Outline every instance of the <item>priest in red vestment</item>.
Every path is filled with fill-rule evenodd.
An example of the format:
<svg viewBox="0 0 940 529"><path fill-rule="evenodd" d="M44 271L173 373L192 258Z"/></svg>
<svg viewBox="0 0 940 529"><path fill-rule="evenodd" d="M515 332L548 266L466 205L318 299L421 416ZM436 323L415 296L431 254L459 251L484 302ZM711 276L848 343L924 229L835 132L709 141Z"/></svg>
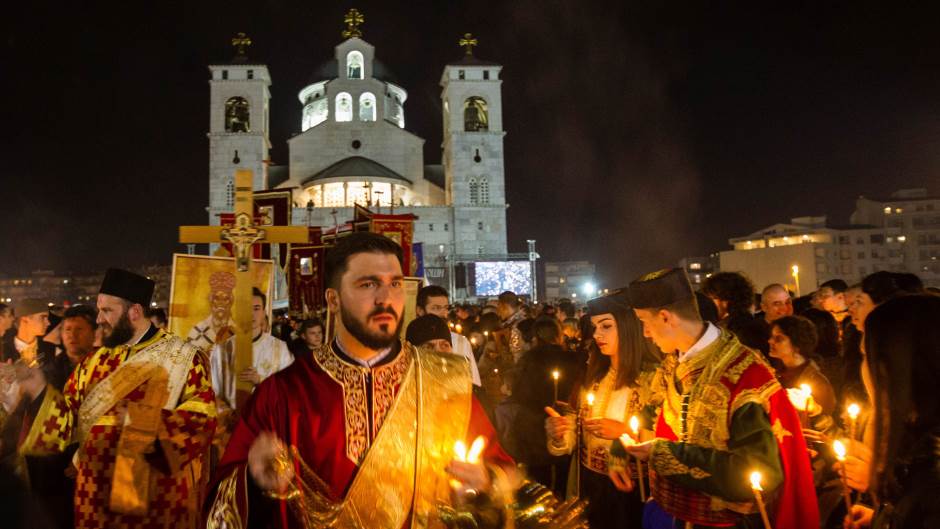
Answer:
<svg viewBox="0 0 940 529"><path fill-rule="evenodd" d="M257 385L219 465L207 500L207 526L211 528L273 527L393 529L438 526L438 513L456 488L464 495L487 501L497 499L497 477L513 465L496 441L495 432L472 393L469 367L464 357L417 348L399 338L405 299L400 247L385 236L364 232L343 237L326 256L326 302L337 317L335 340L298 358L292 365ZM453 460L458 440L472 452L477 437L485 439L479 464ZM472 461L472 456L456 458Z"/></svg>

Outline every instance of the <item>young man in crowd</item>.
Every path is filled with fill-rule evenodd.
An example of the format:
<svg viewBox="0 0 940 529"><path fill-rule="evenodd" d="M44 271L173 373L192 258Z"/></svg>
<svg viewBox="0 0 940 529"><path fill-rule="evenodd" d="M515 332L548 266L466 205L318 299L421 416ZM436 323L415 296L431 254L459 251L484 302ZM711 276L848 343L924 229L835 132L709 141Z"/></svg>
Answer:
<svg viewBox="0 0 940 529"><path fill-rule="evenodd" d="M428 285L419 290L416 301L416 312L418 316L423 316L428 314L436 316L446 324L449 305L449 294L445 288L435 285ZM470 341L461 334L450 331L453 353L466 357L470 363L471 372L473 383L476 387L482 386L478 368Z"/></svg>

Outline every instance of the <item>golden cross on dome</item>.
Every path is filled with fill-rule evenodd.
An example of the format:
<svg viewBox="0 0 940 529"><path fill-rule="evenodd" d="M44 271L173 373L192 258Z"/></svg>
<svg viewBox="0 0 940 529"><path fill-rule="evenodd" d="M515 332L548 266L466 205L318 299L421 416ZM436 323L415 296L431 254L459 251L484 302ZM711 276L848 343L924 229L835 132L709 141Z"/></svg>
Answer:
<svg viewBox="0 0 940 529"><path fill-rule="evenodd" d="M364 22L364 16L361 12L354 8L353 8L348 11L344 17L344 23L346 24L346 28L342 33L342 37L345 38L362 37L362 32L360 27Z"/></svg>
<svg viewBox="0 0 940 529"><path fill-rule="evenodd" d="M465 33L463 37L458 41L458 45L465 48L466 55L471 56L473 55L473 47L478 45L478 40L473 37L472 33Z"/></svg>
<svg viewBox="0 0 940 529"><path fill-rule="evenodd" d="M243 32L238 32L234 38L232 38L231 42L232 46L236 48L237 55L245 55L246 49L247 47L251 46L252 42L250 38Z"/></svg>

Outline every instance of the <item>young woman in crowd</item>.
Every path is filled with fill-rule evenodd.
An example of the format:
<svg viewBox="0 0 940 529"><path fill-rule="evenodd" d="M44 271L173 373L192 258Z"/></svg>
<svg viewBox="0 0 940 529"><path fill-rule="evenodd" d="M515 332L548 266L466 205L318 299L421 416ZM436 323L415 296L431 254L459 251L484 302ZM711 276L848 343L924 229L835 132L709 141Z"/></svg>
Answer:
<svg viewBox="0 0 940 529"><path fill-rule="evenodd" d="M617 485L608 477L611 443L625 433L630 433L628 422L631 416L638 416L644 429L651 428L656 400L653 394L655 370L660 354L653 344L644 338L641 324L624 298L624 293L618 292L588 301L588 310L595 329L593 335L596 348L589 360L586 373L569 400L570 409L559 412L551 407L546 409L550 416L546 421L549 452L556 455L577 453L569 478L569 497L578 492L580 497L589 499L588 518L592 529L640 527L643 508L638 490L634 485L635 470L629 475L617 474ZM581 425L581 440L577 440L579 415Z"/></svg>
<svg viewBox="0 0 940 529"><path fill-rule="evenodd" d="M940 440L940 400L936 396L936 386L940 371L940 297L927 295L912 295L891 299L873 309L865 320L865 348L874 404L873 441L873 456L870 471L869 489L877 507L854 506L845 521L845 527L855 529L924 529L940 527Z"/></svg>

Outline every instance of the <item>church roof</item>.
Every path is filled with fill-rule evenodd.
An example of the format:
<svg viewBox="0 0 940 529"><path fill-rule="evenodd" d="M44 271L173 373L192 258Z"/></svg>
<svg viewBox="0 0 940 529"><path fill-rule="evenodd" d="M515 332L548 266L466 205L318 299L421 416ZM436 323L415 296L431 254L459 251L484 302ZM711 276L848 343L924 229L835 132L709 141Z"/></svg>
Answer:
<svg viewBox="0 0 940 529"><path fill-rule="evenodd" d="M411 181L389 168L375 161L359 156L352 156L339 161L331 165L303 181L301 185L306 185L321 179L351 177L375 177L393 180L398 180L411 186Z"/></svg>

